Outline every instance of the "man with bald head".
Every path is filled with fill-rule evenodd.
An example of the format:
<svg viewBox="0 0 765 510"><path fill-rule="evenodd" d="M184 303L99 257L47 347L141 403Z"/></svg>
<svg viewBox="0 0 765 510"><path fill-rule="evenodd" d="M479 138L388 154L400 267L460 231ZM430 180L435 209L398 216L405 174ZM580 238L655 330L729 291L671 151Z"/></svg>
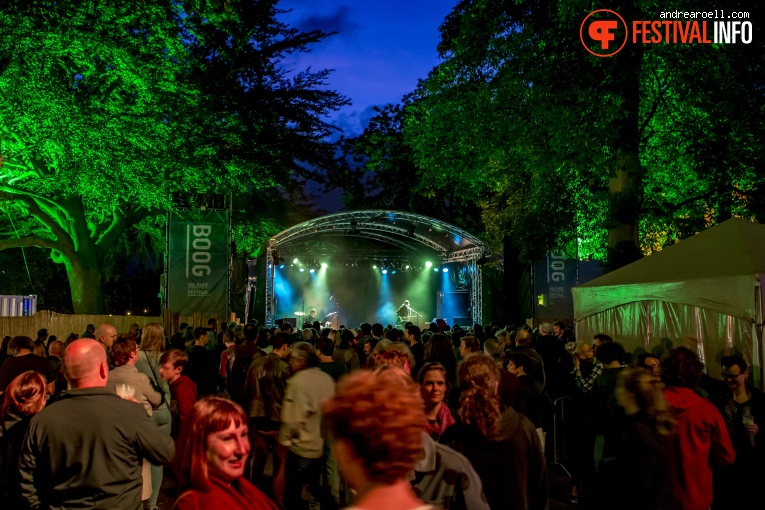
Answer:
<svg viewBox="0 0 765 510"><path fill-rule="evenodd" d="M19 462L22 497L31 509L91 508L96 509L119 508L138 510L142 508L141 499L142 488L141 465L144 456L156 464L171 462L174 451L173 439L157 427L141 405L121 398L105 389L108 376L107 352L97 340L79 339L68 346L64 354L63 371L72 389L62 394L59 400L46 407L31 420Z"/></svg>
<svg viewBox="0 0 765 510"><path fill-rule="evenodd" d="M118 335L116 329L113 325L103 323L97 326L94 333L95 337L107 350L111 348Z"/></svg>

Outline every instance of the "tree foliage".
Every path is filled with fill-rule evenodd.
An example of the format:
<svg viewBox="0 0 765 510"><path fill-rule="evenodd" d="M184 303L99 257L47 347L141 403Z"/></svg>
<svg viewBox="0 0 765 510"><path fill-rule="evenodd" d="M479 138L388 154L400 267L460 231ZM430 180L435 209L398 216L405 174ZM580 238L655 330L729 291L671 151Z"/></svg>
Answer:
<svg viewBox="0 0 765 510"><path fill-rule="evenodd" d="M0 12L0 152L4 161L0 170L0 249L34 246L49 250L54 261L66 264L75 312L102 313L104 268L107 255L127 229L134 225L158 239L164 234L163 219L172 191L251 193L259 189L298 182L291 176L306 173L307 164L318 166L332 164L331 149L320 140L333 129L320 118L347 100L323 87L328 71L291 73L281 65L282 58L328 36L318 30L303 34L277 21L276 1L194 2L65 0L53 3L30 0L4 5Z"/></svg>
<svg viewBox="0 0 765 510"><path fill-rule="evenodd" d="M590 1L515 1L467 0L459 1L441 26L439 52L444 60L419 87L407 108L403 132L421 179L435 183L448 182L483 206L484 224L497 244L508 235L524 260L532 260L552 247L578 241L582 255L611 256L611 268L635 259L639 232L642 251L648 252L737 213L765 220L755 201L763 181L762 167L765 112L763 108L763 39L756 36L750 45L630 45L613 58L595 58L582 47L578 31L583 18L593 9ZM618 2L609 6L628 20L658 19L659 7L648 1ZM714 10L710 2L669 2L660 10ZM749 11L755 20L761 4L734 2L725 8Z"/></svg>

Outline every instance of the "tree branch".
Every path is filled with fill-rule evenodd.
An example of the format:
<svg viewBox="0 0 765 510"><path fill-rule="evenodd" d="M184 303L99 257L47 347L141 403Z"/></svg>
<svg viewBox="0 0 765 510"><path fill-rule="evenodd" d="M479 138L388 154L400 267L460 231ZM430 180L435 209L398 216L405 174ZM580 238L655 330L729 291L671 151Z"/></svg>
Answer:
<svg viewBox="0 0 765 510"><path fill-rule="evenodd" d="M33 235L21 238L13 239L0 239L0 251L13 248L34 247L55 249L58 250L59 248L56 242Z"/></svg>

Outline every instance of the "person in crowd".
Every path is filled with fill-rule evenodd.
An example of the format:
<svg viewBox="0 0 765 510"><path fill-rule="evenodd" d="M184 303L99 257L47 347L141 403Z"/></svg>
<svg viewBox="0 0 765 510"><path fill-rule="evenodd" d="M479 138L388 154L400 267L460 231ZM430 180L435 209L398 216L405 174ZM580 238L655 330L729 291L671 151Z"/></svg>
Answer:
<svg viewBox="0 0 765 510"><path fill-rule="evenodd" d="M348 372L347 367L343 364L334 361L332 354L333 355L335 347L332 341L327 338L320 338L316 345L317 352L321 361L319 368L333 378L333 380L337 381ZM374 341L372 338L369 342Z"/></svg>
<svg viewBox="0 0 765 510"><path fill-rule="evenodd" d="M374 350L378 343L379 343L380 339L373 337L371 337L365 342L364 347L364 353L368 360L368 358Z"/></svg>
<svg viewBox="0 0 765 510"><path fill-rule="evenodd" d="M54 340L49 343L48 350L48 358L54 371L58 371L61 361L63 354L64 344L60 341Z"/></svg>
<svg viewBox="0 0 765 510"><path fill-rule="evenodd" d="M421 338L421 331L419 327L415 325L407 325L403 332L404 340L409 346L414 358L414 364L412 368L414 374L416 374L418 369L422 366L424 355L424 347Z"/></svg>
<svg viewBox="0 0 765 510"><path fill-rule="evenodd" d="M12 356L8 351L9 344L12 338L11 336L4 336L0 345L0 368L4 361Z"/></svg>
<svg viewBox="0 0 765 510"><path fill-rule="evenodd" d="M153 410L159 407L162 397L160 393L153 388L147 375L140 372L135 367L139 355L138 346L134 338L128 334L117 339L112 346L111 352L114 368L109 373L106 389L113 392L123 398L133 399L144 407L148 415L152 416ZM142 467L143 486L142 501L151 498L152 490L151 463L144 458Z"/></svg>
<svg viewBox="0 0 765 510"><path fill-rule="evenodd" d="M525 354L519 353L512 353L507 355L506 362L506 370L517 377L521 385L521 390L524 402L524 411L520 413L525 415L535 426L542 442L543 449L545 444L545 438L543 430L549 430L549 425L546 416L552 416L552 402L545 392L540 383L527 373L533 368L532 361Z"/></svg>
<svg viewBox="0 0 765 510"><path fill-rule="evenodd" d="M360 368L360 358L357 351L353 349L351 343L355 335L352 330L347 329L343 329L340 334L340 344L334 349L333 358L336 362L346 365L349 373Z"/></svg>
<svg viewBox="0 0 765 510"><path fill-rule="evenodd" d="M434 333L425 346L424 355L424 363L437 362L445 367L447 375L447 382L451 385L456 384L456 376L457 362L453 347L448 337L441 333Z"/></svg>
<svg viewBox="0 0 765 510"><path fill-rule="evenodd" d="M13 379L26 371L33 370L42 374L46 381L46 390L48 394L54 394L56 375L48 359L33 355L34 347L34 343L31 338L24 336L17 336L12 338L8 345L9 352L13 357L5 360L0 368L0 394L2 394Z"/></svg>
<svg viewBox="0 0 765 510"><path fill-rule="evenodd" d="M678 498L678 508L682 510L708 510L713 500L712 467L731 465L735 459L735 453L724 421L720 413L713 404L699 396L695 391L701 378L703 364L694 352L684 347L680 347L672 350L662 363L662 380L666 386L665 396L670 405L677 423L677 434L673 449L677 452L676 469L677 482L675 492Z"/></svg>
<svg viewBox="0 0 765 510"><path fill-rule="evenodd" d="M465 336L460 339L459 353L460 353L461 360L465 360L470 356L481 352L479 340L473 336Z"/></svg>
<svg viewBox="0 0 765 510"><path fill-rule="evenodd" d="M34 341L33 344L34 345L33 354L42 358L46 358L47 360L48 354L43 343L39 341Z"/></svg>
<svg viewBox="0 0 765 510"><path fill-rule="evenodd" d="M367 339L371 338L372 334L372 329L371 324L364 322L359 327L360 332L358 336L354 335L357 340L357 345L351 345L351 347L356 349L359 356L361 366L366 363L366 358L363 353L364 348L364 344Z"/></svg>
<svg viewBox="0 0 765 510"><path fill-rule="evenodd" d="M97 508L141 508L141 458L147 458L156 463L168 463L172 458L174 451L172 439L158 429L143 407L122 399L105 389L108 376L106 352L97 340L81 339L71 344L65 351L64 372L71 388L58 401L43 409L31 420L19 462L21 480L21 495L29 508L81 508L94 507L97 501Z"/></svg>
<svg viewBox="0 0 765 510"><path fill-rule="evenodd" d="M107 351L111 348L114 342L118 336L116 329L113 325L104 323L97 326L94 330L94 338L102 344Z"/></svg>
<svg viewBox="0 0 765 510"><path fill-rule="evenodd" d="M207 349L211 351L216 352L219 350L218 347L220 344L218 337L217 326L217 319L211 317L208 321L207 326L208 336L209 340L206 346Z"/></svg>
<svg viewBox="0 0 765 510"><path fill-rule="evenodd" d="M246 391L247 377L248 372L251 365L255 360L266 356L266 353L258 347L257 343L258 333L257 327L253 324L249 324L241 331L244 338L243 343L238 344L234 349L234 360L231 368L229 392L233 400L246 408L248 404Z"/></svg>
<svg viewBox="0 0 765 510"><path fill-rule="evenodd" d="M484 343L483 351L487 355L495 360L498 364L498 367L502 365L504 354L504 346L500 341L493 337L488 337Z"/></svg>
<svg viewBox="0 0 765 510"><path fill-rule="evenodd" d="M170 341L170 348L174 349L185 350L185 334L188 323L181 323L176 333L171 336Z"/></svg>
<svg viewBox="0 0 765 510"><path fill-rule="evenodd" d="M152 420L162 432L168 435L172 434L172 419L170 409L171 392L168 382L163 379L160 370L161 364L160 359L165 348L166 342L163 327L158 323L148 323L143 328L141 345L138 354L138 358L135 366L137 371L147 376L153 389L160 394L160 404L152 413ZM151 463L152 492L148 501L149 510L157 509L157 503L163 478L163 466L158 463Z"/></svg>
<svg viewBox="0 0 765 510"><path fill-rule="evenodd" d="M409 376L400 368L390 368L373 372L360 371L346 377L339 383L337 395L322 406L326 422L334 438L333 448L341 470L344 474L349 485L356 491L357 500L353 510L371 510L385 508L394 508L398 510L422 510L431 509L418 498L406 478L421 455L421 441L423 416L422 402L416 387Z"/></svg>
<svg viewBox="0 0 765 510"><path fill-rule="evenodd" d="M621 444L621 435L624 419L624 412L617 402L615 392L619 374L624 368L622 361L626 352L620 343L610 342L601 345L597 351L599 360L603 366L603 371L594 381L591 393L591 412L594 429L597 435L602 437L602 451L599 450L601 444L596 437L596 447L602 455L595 455L597 464L599 458L606 459L613 459L618 453L618 449Z"/></svg>
<svg viewBox="0 0 765 510"><path fill-rule="evenodd" d="M582 393L589 393L595 380L602 372L604 367L601 362L594 362L594 350L590 341L580 339L573 343L568 343L567 347L572 354L573 368L572 374L576 388Z"/></svg>
<svg viewBox="0 0 765 510"><path fill-rule="evenodd" d="M16 377L9 385L3 397L3 402L0 411L0 497L5 508L24 508L25 504L21 498L20 489L21 480L18 468L19 460L24 438L32 417L42 410L46 403L46 383L42 375L35 371L27 371Z"/></svg>
<svg viewBox="0 0 765 510"><path fill-rule="evenodd" d="M497 389L500 377L500 372L494 361L485 355L472 355L462 363L459 369L459 379L462 390L458 415L460 423L449 428L441 438L441 442L449 445L469 459L478 473L490 508L544 510L548 503L547 473L544 455L539 437L532 422L511 408L501 409Z"/></svg>
<svg viewBox="0 0 765 510"><path fill-rule="evenodd" d="M185 445L173 462L178 485L179 496L174 507L179 510L225 509L230 510L277 510L277 506L243 476L250 452L246 414L238 404L223 398L211 396L197 401L191 409L181 437L181 444Z"/></svg>
<svg viewBox="0 0 765 510"><path fill-rule="evenodd" d="M272 351L265 356L255 360L250 367L247 378L246 392L249 403L249 422L250 440L254 453L252 472L256 481L261 479L267 460L269 448L273 448L274 460L272 487L274 498L283 507L283 497L286 475L285 467L288 447L276 440L282 424L281 420L282 408L287 380L291 374L289 365L285 361L289 355L292 343L292 337L285 333L277 333L272 339Z"/></svg>
<svg viewBox="0 0 765 510"><path fill-rule="evenodd" d="M562 385L565 379L565 374L561 369L561 360L566 359L566 354L564 349L564 345L554 334L554 326L546 322L540 325L539 330L539 335L533 345L534 349L539 353L545 368L546 391L553 396L561 396L566 393Z"/></svg>
<svg viewBox="0 0 765 510"><path fill-rule="evenodd" d="M318 368L320 361L312 345L304 342L298 342L292 348L288 361L293 374L287 381L282 409L282 423L279 435L280 442L289 446L286 464L286 485L284 493L284 505L286 510L297 510L303 508L303 487L307 485L310 500L327 500L321 493L320 477L324 452L324 440L321 423L321 403L335 395L335 383L333 379Z"/></svg>
<svg viewBox="0 0 765 510"><path fill-rule="evenodd" d="M675 430L675 422L664 394L664 385L653 374L651 370L644 367L629 367L620 372L615 393L618 403L624 410L626 417L623 430L622 445L616 458L609 469L602 472L600 485L602 492L595 508L613 508L615 501L619 501L619 507L628 510L642 510L646 509L673 510L679 507L675 495L675 460L672 450L672 443Z"/></svg>
<svg viewBox="0 0 765 510"><path fill-rule="evenodd" d="M85 331L81 336L81 338L87 338L94 339L96 338L95 334L96 328L93 324L88 324Z"/></svg>
<svg viewBox="0 0 765 510"><path fill-rule="evenodd" d="M236 343L233 333L227 330L223 330L220 335L224 348L220 355L219 372L222 383L224 388L228 389L230 385L229 375L231 370L229 365L233 366Z"/></svg>
<svg viewBox="0 0 765 510"><path fill-rule="evenodd" d="M532 346L532 336L531 332L525 329L521 329L517 333L515 340L516 346L510 350L513 353L521 353L526 355L532 362L532 371L531 376L545 387L546 382L545 373L545 367L541 356Z"/></svg>
<svg viewBox="0 0 765 510"><path fill-rule="evenodd" d="M64 347L66 348L67 347L73 342L79 338L77 334L73 333L70 333L67 337L64 343Z"/></svg>
<svg viewBox="0 0 765 510"><path fill-rule="evenodd" d="M136 324L138 323L132 323L129 328L127 335L131 336L137 340L140 336L140 332L141 330L140 325Z"/></svg>
<svg viewBox="0 0 765 510"><path fill-rule="evenodd" d="M189 412L197 399L197 388L193 381L182 373L188 364L188 356L184 351L171 349L161 354L159 371L162 379L168 383L170 389L171 399L169 407L172 419L171 436L177 438Z"/></svg>
<svg viewBox="0 0 765 510"><path fill-rule="evenodd" d="M656 377L660 377L660 359L653 354L649 353L643 353L638 355L635 362L636 366L648 368Z"/></svg>
<svg viewBox="0 0 765 510"><path fill-rule="evenodd" d="M765 394L748 384L749 364L739 356L725 356L721 360L723 378L729 390L726 398L717 399L718 409L722 414L736 454L736 458L731 468L718 470L719 480L715 480L716 508L727 508L735 510L753 508L761 501L760 484L765 478L765 434L762 429L765 424Z"/></svg>
<svg viewBox="0 0 765 510"><path fill-rule="evenodd" d="M217 356L206 347L209 341L209 330L200 327L194 329L194 345L189 351L189 365L186 375L196 384L198 395L203 396L215 393L217 386L217 379L218 371Z"/></svg>
<svg viewBox="0 0 765 510"><path fill-rule="evenodd" d="M41 328L37 333L37 337L34 342L39 342L45 346L46 346L47 340L49 335L48 334L48 330L45 328Z"/></svg>
<svg viewBox="0 0 765 510"><path fill-rule="evenodd" d="M428 362L423 366L418 375L418 380L421 387L421 391L425 406L425 411L427 422L425 431L432 438L437 441L447 428L456 423L451 411L445 402L450 386L447 382L447 375L446 368L438 362Z"/></svg>
<svg viewBox="0 0 765 510"><path fill-rule="evenodd" d="M557 321L553 323L553 334L559 341L562 340L562 337L566 328L565 323L561 321Z"/></svg>

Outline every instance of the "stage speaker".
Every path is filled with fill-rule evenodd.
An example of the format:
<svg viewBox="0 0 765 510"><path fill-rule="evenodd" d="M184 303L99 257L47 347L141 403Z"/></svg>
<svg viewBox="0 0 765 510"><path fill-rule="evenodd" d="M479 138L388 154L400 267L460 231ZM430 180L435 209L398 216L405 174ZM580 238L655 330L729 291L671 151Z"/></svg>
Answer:
<svg viewBox="0 0 765 510"><path fill-rule="evenodd" d="M286 322L287 323L291 324L295 329L299 329L299 327L297 323L297 319L294 317L286 317L278 319L275 320L275 324L280 327Z"/></svg>
<svg viewBox="0 0 765 510"><path fill-rule="evenodd" d="M451 326L454 326L455 324L459 325L462 329L472 328L473 324L472 319L468 317L455 317L453 318L452 319Z"/></svg>

